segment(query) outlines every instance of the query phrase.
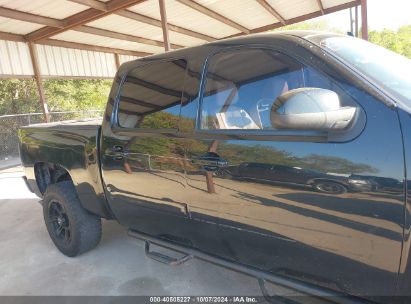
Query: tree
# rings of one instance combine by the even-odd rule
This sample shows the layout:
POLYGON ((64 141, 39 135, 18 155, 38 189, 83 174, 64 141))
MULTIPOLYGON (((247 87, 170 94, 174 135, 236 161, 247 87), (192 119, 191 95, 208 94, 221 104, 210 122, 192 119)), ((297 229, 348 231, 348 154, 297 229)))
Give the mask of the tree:
POLYGON ((324 31, 340 33, 344 33, 343 31, 337 28, 331 27, 327 21, 328 20, 314 20, 312 21, 306 21, 284 26, 280 28, 273 30, 275 31, 296 30, 307 30, 320 31, 324 31))
POLYGON ((41 112, 41 108, 38 101, 38 97, 36 85, 33 79, 2 79, 0 82, 0 115, 22 113, 41 112))
POLYGON ((93 80, 46 80, 44 84, 48 106, 50 111, 65 111, 88 110, 92 109, 95 110, 103 110, 106 104, 112 81, 110 80, 95 79, 93 80))
POLYGON ((404 26, 400 28, 396 31, 388 30, 390 29, 385 29, 381 31, 370 31, 369 36, 369 41, 410 58, 411 58, 411 25, 407 25, 409 26, 404 26))
POLYGON ((300 165, 302 167, 320 171, 325 173, 327 172, 331 173, 352 174, 375 173, 379 171, 375 168, 366 164, 358 163, 354 163, 347 159, 339 157, 318 155, 316 154, 312 154, 304 158, 299 159, 300 165))
MULTIPOLYGON (((111 86, 111 80, 93 79, 95 80, 60 80, 50 79, 43 82, 45 90, 47 104, 50 112, 57 111, 98 110, 103 110, 106 104, 111 86)), ((39 101, 36 84, 33 79, 2 79, 0 82, 0 115, 41 112, 41 107, 39 101)))
MULTIPOLYGON (((379 31, 374 30, 369 32, 369 41, 405 56, 411 59, 411 25, 401 26, 397 31, 386 29, 379 31)), ((285 26, 284 26, 273 31, 293 30, 305 30, 326 31, 340 33, 345 33, 341 30, 330 26, 327 20, 315 20, 313 21, 307 21, 285 26)))

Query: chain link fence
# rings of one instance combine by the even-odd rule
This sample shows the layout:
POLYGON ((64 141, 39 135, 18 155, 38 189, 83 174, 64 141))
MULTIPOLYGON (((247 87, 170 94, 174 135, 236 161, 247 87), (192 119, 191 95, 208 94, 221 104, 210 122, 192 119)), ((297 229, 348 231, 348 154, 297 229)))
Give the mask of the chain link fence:
MULTIPOLYGON (((19 162, 18 139, 17 131, 20 127, 44 122, 44 118, 43 113, 29 113, 23 114, 6 115, 0 116, 0 167, 5 166, 12 165, 19 162)), ((85 111, 76 111, 54 112, 50 112, 50 121, 52 122, 77 119, 98 118, 103 116, 103 110, 87 110, 85 111)))

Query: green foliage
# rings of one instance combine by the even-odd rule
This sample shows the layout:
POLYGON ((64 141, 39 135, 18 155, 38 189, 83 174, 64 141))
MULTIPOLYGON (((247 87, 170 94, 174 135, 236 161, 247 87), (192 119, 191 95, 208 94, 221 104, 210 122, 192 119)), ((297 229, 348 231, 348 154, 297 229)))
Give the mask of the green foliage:
POLYGON ((338 28, 334 28, 330 26, 326 20, 315 20, 313 21, 306 21, 281 27, 282 28, 275 29, 274 31, 296 30, 305 30, 324 31, 340 33, 345 33, 338 28))
POLYGON ((166 112, 157 112, 152 114, 145 116, 141 122, 138 126, 139 128, 158 129, 174 129, 178 128, 179 120, 179 116, 166 112))
POLYGON ((252 146, 248 146, 233 144, 220 144, 217 149, 219 154, 224 155, 225 158, 230 159, 230 163, 235 164, 240 164, 246 162, 255 162, 271 164, 280 164, 284 165, 297 166, 296 158, 287 152, 278 150, 274 148, 261 145, 252 146))
POLYGON ((384 47, 407 57, 411 59, 411 25, 407 25, 409 26, 404 26, 400 28, 396 31, 385 29, 381 31, 370 31, 369 36, 369 41, 384 47))
MULTIPOLYGON (((96 110, 103 110, 106 104, 112 81, 110 80, 101 80, 96 79, 92 80, 44 80, 44 84, 46 99, 50 112, 57 111, 96 110)), ((36 83, 33 79, 2 79, 0 82, 0 115, 11 114, 26 113, 41 112, 36 83)))
POLYGON ((110 80, 102 80, 96 79, 94 80, 46 80, 44 84, 46 95, 46 99, 49 107, 49 111, 70 111, 94 109, 97 110, 103 110, 106 104, 112 81, 110 80))
POLYGON ((134 138, 134 141, 129 144, 129 146, 130 150, 134 151, 138 151, 138 153, 153 155, 158 156, 170 156, 169 153, 170 153, 174 154, 172 150, 169 146, 169 140, 162 138, 144 138, 144 140, 141 140, 134 138))
MULTIPOLYGON (((411 25, 409 25, 400 27, 397 31, 386 29, 379 31, 369 31, 369 41, 405 56, 411 59, 411 25)), ((340 29, 331 27, 326 20, 316 20, 314 21, 306 21, 290 25, 285 26, 277 29, 274 31, 295 30, 307 30, 326 31, 339 33, 346 34, 342 31, 340 29)))
POLYGON ((308 156, 297 160, 297 162, 299 167, 307 168, 324 172, 330 172, 344 174, 349 174, 372 173, 377 173, 376 169, 366 164, 356 163, 351 162, 350 160, 338 157, 318 155, 316 154, 312 154, 308 156))
POLYGON ((32 79, 0 79, 0 115, 22 113, 37 112, 41 112, 40 105, 38 101, 37 89, 35 81, 32 79))

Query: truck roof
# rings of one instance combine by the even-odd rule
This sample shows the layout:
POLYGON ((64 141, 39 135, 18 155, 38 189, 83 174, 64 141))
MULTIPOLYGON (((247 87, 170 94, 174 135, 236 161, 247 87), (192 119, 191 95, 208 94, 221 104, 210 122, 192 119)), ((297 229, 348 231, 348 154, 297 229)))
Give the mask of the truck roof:
MULTIPOLYGON (((316 44, 316 41, 320 41, 324 38, 340 36, 346 36, 344 35, 321 31, 297 30, 290 30, 286 31, 277 31, 234 37, 215 41, 196 46, 179 49, 168 52, 153 55, 137 59, 137 61, 141 61, 157 59, 163 59, 172 58, 178 56, 190 55, 198 51, 211 47, 222 46, 256 44, 269 44, 274 39, 289 40, 298 43, 303 41, 301 40, 306 40, 316 44)), ((127 66, 126 62, 122 67, 127 66)))

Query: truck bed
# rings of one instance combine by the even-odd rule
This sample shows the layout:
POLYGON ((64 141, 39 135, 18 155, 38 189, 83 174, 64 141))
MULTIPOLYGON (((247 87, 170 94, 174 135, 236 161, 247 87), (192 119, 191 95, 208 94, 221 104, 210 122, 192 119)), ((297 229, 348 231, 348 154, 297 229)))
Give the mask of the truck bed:
POLYGON ((100 127, 102 122, 102 118, 91 118, 93 119, 72 120, 68 120, 56 122, 44 123, 32 124, 28 126, 24 126, 20 128, 22 129, 39 128, 70 128, 79 126, 84 127, 100 127))
POLYGON ((99 148, 99 139, 101 127, 101 119, 87 119, 85 120, 73 120, 49 123, 43 123, 22 127, 19 131, 19 145, 20 155, 27 179, 28 187, 39 196, 42 197, 44 190, 36 179, 40 174, 44 174, 44 166, 59 166, 66 170, 69 174, 84 208, 88 209, 89 211, 104 217, 110 217, 110 213, 107 207, 103 189, 100 171, 99 148))

